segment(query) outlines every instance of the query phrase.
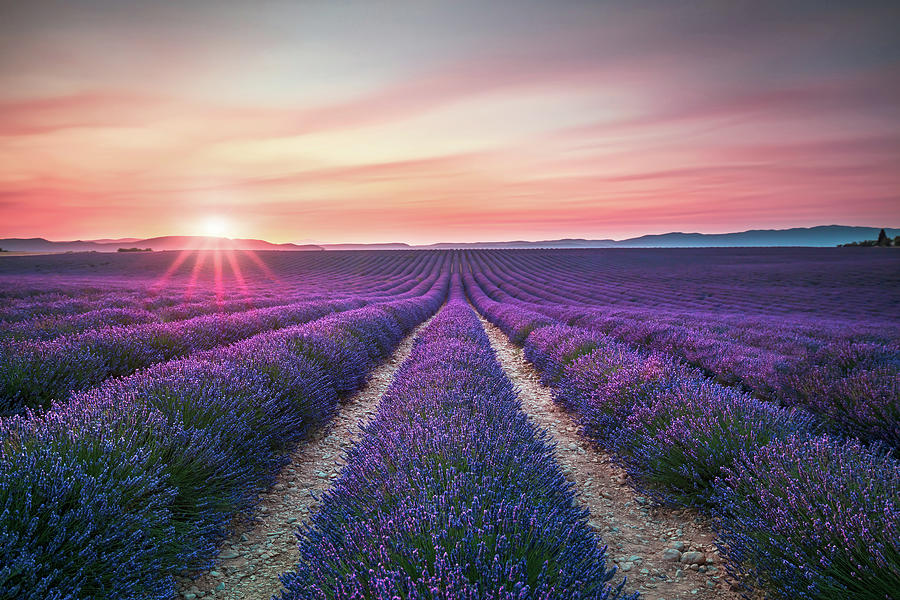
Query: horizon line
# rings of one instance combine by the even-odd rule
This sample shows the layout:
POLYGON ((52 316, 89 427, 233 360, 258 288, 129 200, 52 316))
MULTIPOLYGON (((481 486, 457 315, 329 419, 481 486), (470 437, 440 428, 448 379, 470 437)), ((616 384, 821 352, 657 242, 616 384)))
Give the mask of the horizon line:
POLYGON ((780 228, 761 228, 722 232, 682 231, 669 231, 662 233, 647 233, 619 239, 602 237, 567 237, 536 239, 527 239, 521 238, 501 240, 455 241, 440 241, 424 243, 413 243, 402 241, 364 242, 289 241, 285 242, 277 242, 255 237, 238 237, 179 234, 159 235, 141 238, 129 236, 90 238, 85 239, 52 240, 43 236, 23 237, 6 237, 1 239, 16 240, 43 240, 50 243, 94 243, 107 246, 114 246, 118 244, 135 244, 149 240, 169 238, 185 238, 201 240, 256 241, 274 245, 311 246, 344 246, 349 245, 366 246, 389 245, 404 245, 410 248, 428 247, 437 245, 504 244, 524 243, 533 244, 569 241, 604 242, 620 243, 648 237, 657 237, 671 235, 690 235, 713 236, 735 235, 756 232, 779 232, 795 230, 809 230, 821 228, 840 227, 846 228, 900 230, 900 225, 895 226, 844 225, 833 223, 829 224, 780 228), (118 242, 114 240, 132 240, 118 242))

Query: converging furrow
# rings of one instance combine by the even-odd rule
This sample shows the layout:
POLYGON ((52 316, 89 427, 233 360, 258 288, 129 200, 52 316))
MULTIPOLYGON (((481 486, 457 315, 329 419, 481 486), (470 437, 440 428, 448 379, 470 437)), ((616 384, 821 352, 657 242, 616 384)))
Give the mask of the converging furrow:
POLYGON ((508 379, 503 374, 478 319, 463 299, 458 281, 449 303, 423 332, 380 403, 377 414, 347 454, 347 463, 331 490, 324 496, 321 509, 300 530, 300 559, 296 569, 283 576, 283 600, 322 598, 528 599, 533 598, 601 599, 624 598, 620 589, 609 585, 615 571, 607 567, 605 550, 588 524, 586 511, 576 504, 571 484, 564 478, 545 433, 528 420, 508 379))
POLYGON ((278 575, 294 566, 299 558, 295 534, 298 523, 309 517, 319 504, 318 495, 328 487, 339 471, 341 454, 358 434, 361 425, 370 419, 381 396, 389 384, 394 372, 410 353, 414 339, 430 320, 410 333, 387 360, 375 368, 365 386, 347 398, 329 423, 315 432, 290 455, 288 464, 280 471, 273 485, 262 495, 253 520, 239 518, 229 536, 222 545, 215 566, 198 578, 186 577, 179 580, 180 594, 186 600, 218 594, 229 600, 270 598, 280 587, 278 575))
POLYGON ((164 364, 80 394, 44 414, 0 420, 0 597, 21 600, 84 598, 149 599, 169 600, 175 593, 173 575, 210 566, 235 516, 255 504, 285 462, 285 458, 317 426, 334 416, 340 397, 359 389, 376 363, 390 355, 408 332, 436 311, 446 296, 447 277, 443 277, 423 296, 338 313, 308 324, 254 337, 222 350, 164 364))
POLYGON ((741 595, 730 590, 715 544, 715 535, 706 520, 698 517, 696 511, 682 511, 656 505, 629 486, 627 472, 616 464, 609 454, 580 435, 577 418, 554 402, 551 388, 541 384, 538 372, 525 358, 522 349, 516 346, 494 325, 482 318, 482 323, 505 373, 517 386, 523 409, 534 422, 545 429, 557 446, 557 457, 568 479, 574 482, 578 500, 590 511, 590 525, 602 533, 610 548, 611 558, 628 580, 625 589, 639 591, 650 599, 664 598, 737 599, 741 595))

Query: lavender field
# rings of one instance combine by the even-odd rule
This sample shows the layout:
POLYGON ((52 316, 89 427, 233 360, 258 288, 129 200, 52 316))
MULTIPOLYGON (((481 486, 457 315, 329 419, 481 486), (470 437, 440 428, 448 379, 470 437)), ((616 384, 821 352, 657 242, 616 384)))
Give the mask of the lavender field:
POLYGON ((900 252, 874 248, 453 250, 282 252, 202 251, 21 256, 0 258, 0 599, 259 599, 607 599, 740 598, 893 600, 900 594, 900 252))

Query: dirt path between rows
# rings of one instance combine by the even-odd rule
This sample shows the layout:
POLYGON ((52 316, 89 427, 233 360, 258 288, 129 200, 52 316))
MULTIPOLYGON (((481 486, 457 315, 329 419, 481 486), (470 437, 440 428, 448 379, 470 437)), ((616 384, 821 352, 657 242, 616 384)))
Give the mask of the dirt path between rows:
POLYGON ((517 386, 523 409, 534 422, 548 431, 557 445, 557 459, 568 479, 574 482, 580 501, 590 510, 590 523, 599 533, 603 543, 608 545, 608 556, 618 567, 616 583, 626 578, 625 591, 640 591, 642 599, 655 600, 690 599, 740 599, 741 595, 731 589, 714 544, 715 536, 703 518, 693 511, 671 509, 654 505, 629 487, 627 473, 612 462, 611 457, 578 433, 579 428, 572 415, 554 403, 550 388, 541 385, 537 371, 524 358, 523 350, 512 343, 498 328, 479 316, 505 373, 517 386))
POLYGON ((301 522, 320 506, 316 498, 331 485, 343 466, 344 451, 352 444, 362 424, 374 416, 378 402, 390 383, 394 372, 408 357, 415 337, 429 323, 430 318, 407 336, 390 358, 374 369, 366 386, 343 402, 337 415, 298 447, 268 492, 264 493, 254 512, 255 520, 240 519, 231 535, 222 545, 216 567, 195 580, 178 579, 178 592, 181 599, 188 600, 198 598, 232 600, 267 600, 282 589, 278 576, 296 567, 299 556, 295 534, 301 522))

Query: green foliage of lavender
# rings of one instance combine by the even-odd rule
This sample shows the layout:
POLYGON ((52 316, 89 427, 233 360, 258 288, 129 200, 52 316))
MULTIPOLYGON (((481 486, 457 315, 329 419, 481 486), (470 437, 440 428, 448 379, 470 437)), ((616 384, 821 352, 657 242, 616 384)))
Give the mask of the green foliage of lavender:
POLYGON ((286 453, 318 423, 328 419, 335 410, 339 392, 360 384, 376 361, 391 351, 409 329, 435 311, 446 294, 447 276, 433 281, 425 295, 398 301, 391 309, 368 307, 336 314, 310 324, 255 336, 230 347, 155 366, 122 379, 114 379, 53 406, 47 413, 0 418, 0 598, 22 600, 55 599, 170 599, 174 594, 173 574, 208 566, 234 515, 252 505, 280 467, 286 453))
POLYGON ((716 514, 725 549, 734 560, 745 566, 743 576, 771 592, 772 598, 822 600, 893 600, 900 589, 900 462, 885 453, 866 448, 857 442, 826 436, 815 437, 793 436, 772 443, 745 454, 739 468, 728 468, 717 485, 716 514))
POLYGON ((585 510, 576 508, 571 489, 554 460, 551 445, 522 412, 511 385, 494 358, 487 339, 471 309, 454 298, 419 338, 408 361, 399 369, 372 422, 348 454, 347 465, 309 526, 300 530, 301 559, 297 571, 283 575, 283 600, 307 598, 443 598, 448 599, 619 598, 621 593, 607 584, 614 571, 606 569, 604 555, 587 524, 585 510))
MULTIPOLYGON (((580 415, 587 435, 615 453, 639 487, 661 502, 683 506, 695 506, 715 517, 723 542, 722 551, 746 582, 757 585, 773 598, 893 600, 900 585, 900 462, 878 444, 866 446, 858 440, 817 434, 823 423, 808 413, 761 402, 736 389, 724 387, 664 355, 634 351, 595 332, 563 326, 535 328, 524 343, 528 355, 555 386, 555 399, 580 415), (597 347, 572 361, 565 349, 584 346, 589 341, 597 347)), ((506 319, 520 327, 529 320, 546 317, 511 303, 496 303, 480 290, 476 278, 466 276, 466 289, 475 305, 502 328, 506 319)), ((851 371, 871 354, 848 352, 829 361, 851 371)))

